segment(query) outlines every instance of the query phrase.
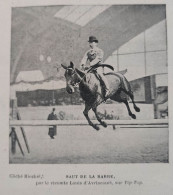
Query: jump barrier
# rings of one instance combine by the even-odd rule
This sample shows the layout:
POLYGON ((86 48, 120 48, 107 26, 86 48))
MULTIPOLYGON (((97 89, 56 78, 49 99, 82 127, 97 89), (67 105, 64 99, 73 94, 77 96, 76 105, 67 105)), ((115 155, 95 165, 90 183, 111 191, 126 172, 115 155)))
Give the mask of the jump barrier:
MULTIPOLYGON (((48 120, 50 121, 46 120, 12 120, 10 121, 10 125, 11 127, 24 126, 49 126, 53 125, 60 126, 84 126, 88 125, 88 124, 87 120, 48 120)), ((117 126, 124 125, 122 126, 129 125, 150 125, 168 125, 168 119, 153 119, 151 120, 103 120, 109 125, 119 125, 117 126)), ((96 120, 92 120, 94 124, 100 125, 100 123, 96 120)))
MULTIPOLYGON (((52 125, 61 126, 89 126, 87 120, 10 120, 9 125, 10 125, 11 133, 10 131, 11 141, 11 152, 14 154, 16 151, 16 142, 17 142, 21 152, 24 157, 24 153, 19 140, 16 132, 15 130, 18 126, 21 130, 24 126, 29 126, 33 127, 40 126, 54 126, 52 125)), ((116 129, 116 127, 125 128, 162 128, 167 128, 168 126, 168 119, 154 119, 150 120, 104 120, 109 126, 113 126, 113 129, 116 129)), ((100 123, 96 120, 91 120, 95 123, 94 124, 100 125, 100 123)), ((28 149, 29 148, 28 143, 26 145, 28 149)), ((29 154, 29 149, 28 152, 29 154)))

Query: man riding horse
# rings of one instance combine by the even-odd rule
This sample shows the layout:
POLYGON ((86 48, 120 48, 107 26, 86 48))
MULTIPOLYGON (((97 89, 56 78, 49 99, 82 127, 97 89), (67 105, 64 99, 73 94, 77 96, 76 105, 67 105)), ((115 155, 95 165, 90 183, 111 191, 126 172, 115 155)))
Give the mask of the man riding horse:
POLYGON ((135 105, 133 93, 131 89, 130 84, 123 74, 119 72, 119 73, 109 70, 111 71, 104 75, 104 66, 110 67, 113 70, 112 66, 106 64, 102 64, 103 56, 103 51, 97 47, 98 40, 94 37, 92 35, 89 39, 89 44, 91 49, 86 52, 82 60, 81 67, 82 70, 90 69, 86 73, 76 68, 72 61, 69 66, 61 64, 65 71, 64 75, 66 79, 66 90, 70 95, 75 91, 74 88, 78 83, 80 94, 85 103, 85 108, 83 113, 86 118, 88 122, 94 129, 99 130, 99 127, 91 121, 88 112, 92 109, 96 117, 99 122, 103 127, 107 127, 106 122, 102 121, 97 111, 97 107, 103 102, 110 98, 110 99, 120 103, 124 103, 127 107, 128 113, 131 118, 136 119, 136 115, 131 112, 128 102, 129 98, 132 100, 133 106, 136 112, 138 112, 141 110, 135 105), (95 74, 95 68, 96 68, 97 74, 95 74), (104 84, 105 93, 103 89, 104 84), (93 70, 94 68, 94 71, 90 71, 93 70))
POLYGON ((109 94, 110 93, 109 89, 109 85, 107 80, 105 76, 104 75, 104 66, 101 66, 101 65, 103 61, 103 57, 104 53, 102 49, 101 49, 96 45, 98 45, 98 41, 96 37, 92 36, 90 36, 89 39, 89 44, 90 48, 85 54, 81 62, 81 70, 85 71, 86 70, 90 68, 88 67, 94 67, 92 66, 98 65, 98 67, 96 69, 97 73, 103 84, 104 90, 105 91, 104 95, 105 99, 109 94))

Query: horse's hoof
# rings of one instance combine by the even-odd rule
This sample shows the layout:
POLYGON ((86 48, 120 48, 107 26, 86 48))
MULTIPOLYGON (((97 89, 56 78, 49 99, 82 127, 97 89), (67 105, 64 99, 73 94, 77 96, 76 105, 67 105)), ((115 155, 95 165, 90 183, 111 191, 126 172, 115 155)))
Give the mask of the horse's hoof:
POLYGON ((135 114, 131 114, 131 117, 134 119, 136 119, 136 115, 135 114))
POLYGON ((106 128, 107 127, 107 123, 103 121, 102 120, 101 125, 106 128))
POLYGON ((101 129, 96 125, 94 125, 93 128, 95 128, 97 131, 101 129))
POLYGON ((140 108, 136 107, 135 106, 135 111, 138 112, 140 112, 140 108))

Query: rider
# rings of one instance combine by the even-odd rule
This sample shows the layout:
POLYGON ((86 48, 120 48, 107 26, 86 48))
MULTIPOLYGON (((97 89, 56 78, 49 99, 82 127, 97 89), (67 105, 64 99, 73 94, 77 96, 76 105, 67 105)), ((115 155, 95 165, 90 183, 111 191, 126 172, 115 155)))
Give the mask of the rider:
MULTIPOLYGON (((90 36, 89 39, 89 44, 90 48, 85 54, 81 62, 81 69, 84 70, 88 69, 88 68, 97 64, 102 64, 103 60, 103 54, 104 56, 103 50, 97 47, 98 41, 96 37, 92 36, 90 36)), ((104 75, 104 68, 105 67, 101 66, 97 68, 97 73, 99 74, 100 78, 104 84, 105 92, 105 99, 109 94, 109 85, 107 80, 105 76, 104 75)))

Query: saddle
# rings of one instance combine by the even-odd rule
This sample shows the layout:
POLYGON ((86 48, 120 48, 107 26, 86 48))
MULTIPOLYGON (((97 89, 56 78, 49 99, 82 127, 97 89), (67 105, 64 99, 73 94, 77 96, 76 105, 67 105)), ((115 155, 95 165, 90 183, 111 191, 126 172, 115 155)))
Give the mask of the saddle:
MULTIPOLYGON (((94 74, 98 74, 97 73, 96 69, 99 67, 106 67, 110 68, 113 72, 114 70, 113 66, 106 64, 97 64, 92 66, 87 70, 87 73, 93 72, 94 74)), ((127 73, 127 69, 122 70, 114 73, 122 74, 123 75, 127 73)), ((104 75, 108 74, 110 73, 107 73, 104 75)))
POLYGON ((91 72, 95 70, 99 67, 107 67, 114 71, 114 70, 113 66, 107 64, 103 64, 97 63, 99 64, 96 64, 92 66, 88 69, 87 73, 91 72))
MULTIPOLYGON (((129 86, 128 86, 126 78, 125 79, 124 75, 127 71, 127 69, 122 70, 117 72, 109 72, 103 75, 115 75, 121 80, 122 84, 122 86, 121 87, 125 89, 127 90, 125 91, 129 91, 129 86)), ((93 66, 86 72, 89 73, 93 73, 96 77, 101 83, 104 87, 104 83, 101 82, 103 82, 102 79, 101 79, 99 74, 98 74, 96 69, 99 67, 108 67, 112 70, 114 70, 114 69, 111 65, 103 64, 97 64, 93 66)))

